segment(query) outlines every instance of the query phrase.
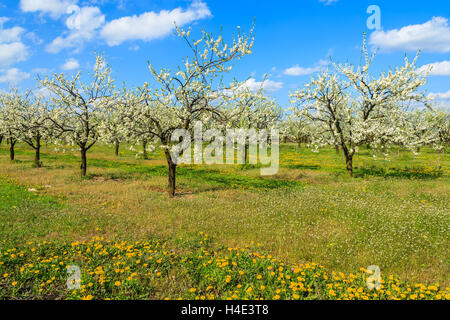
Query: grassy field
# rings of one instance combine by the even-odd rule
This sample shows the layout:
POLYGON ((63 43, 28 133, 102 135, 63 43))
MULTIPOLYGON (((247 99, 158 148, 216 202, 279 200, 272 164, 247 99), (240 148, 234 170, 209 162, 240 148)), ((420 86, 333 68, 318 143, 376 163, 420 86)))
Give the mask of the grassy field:
POLYGON ((449 181, 450 153, 440 155, 441 170, 436 170, 437 154, 425 148, 418 157, 402 150, 392 150, 389 160, 380 155, 375 159, 368 150, 362 150, 355 159, 355 178, 347 176, 341 156, 330 148, 315 154, 307 149, 288 144, 280 146, 281 168, 276 176, 262 178, 256 166, 180 166, 177 172, 178 195, 172 200, 167 194, 167 169, 162 153, 152 154, 150 160, 137 159, 134 153, 124 148, 119 157, 114 157, 112 148, 97 145, 88 156, 88 178, 80 178, 77 153, 55 153, 51 147, 43 149, 43 168, 33 168, 33 152, 25 146, 18 146, 15 162, 9 162, 7 146, 0 146, 0 248, 1 298, 21 297, 54 298, 222 298, 308 299, 315 298, 450 298, 448 286, 449 257, 450 187, 449 181), (62 270, 69 261, 78 261, 84 266, 83 289, 67 293, 62 270), (380 292, 364 289, 364 269, 371 265, 380 266, 386 288, 380 292), (414 287, 413 282, 428 285, 414 287), (33 261, 46 261, 43 265, 33 261))

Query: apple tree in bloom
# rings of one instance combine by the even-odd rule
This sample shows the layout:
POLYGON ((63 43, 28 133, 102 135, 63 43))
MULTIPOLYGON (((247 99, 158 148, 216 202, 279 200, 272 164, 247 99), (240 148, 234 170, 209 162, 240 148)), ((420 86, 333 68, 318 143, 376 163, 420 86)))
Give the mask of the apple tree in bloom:
POLYGON ((287 114, 283 120, 280 125, 280 129, 281 133, 285 140, 297 142, 298 147, 301 147, 302 143, 308 143, 310 134, 313 124, 308 117, 294 109, 291 113, 287 114))
POLYGON ((27 101, 29 93, 19 93, 17 89, 14 89, 9 92, 0 94, 0 133, 6 140, 9 145, 10 157, 11 161, 15 160, 15 146, 17 142, 19 142, 22 137, 22 134, 20 130, 18 130, 18 123, 20 123, 20 119, 19 110, 24 108, 24 104, 27 104, 27 101))
POLYGON ((263 89, 263 82, 260 88, 255 92, 244 85, 235 84, 232 87, 230 96, 223 100, 223 116, 219 121, 227 128, 240 129, 244 129, 242 133, 238 138, 243 140, 244 149, 242 153, 243 158, 242 163, 246 164, 248 159, 249 145, 252 139, 256 139, 260 130, 269 130, 273 128, 278 127, 279 123, 282 118, 282 111, 275 101, 264 94, 263 89))
POLYGON ((433 148, 437 151, 438 155, 437 162, 437 168, 439 171, 440 167, 439 158, 441 153, 446 150, 449 145, 450 141, 450 113, 442 110, 438 110, 433 114, 431 116, 431 129, 434 134, 434 138, 432 144, 433 148))
POLYGON ((448 146, 450 139, 450 113, 443 110, 415 110, 408 113, 405 117, 405 123, 403 128, 404 132, 403 136, 407 142, 406 145, 415 153, 419 152, 421 147, 428 145, 432 147, 437 153, 437 169, 440 170, 440 162, 439 164, 440 155, 448 146))
POLYGON ((116 107, 121 105, 121 97, 117 97, 113 104, 114 107, 108 108, 104 111, 104 116, 102 121, 99 126, 99 131, 100 139, 104 142, 108 144, 112 144, 114 147, 114 152, 115 156, 119 156, 120 147, 121 143, 126 142, 129 140, 124 130, 123 122, 124 120, 124 115, 119 107, 116 107))
POLYGON ((254 39, 253 34, 253 29, 247 34, 242 33, 240 29, 230 45, 226 43, 220 34, 216 39, 211 33, 202 31, 202 36, 197 40, 192 39, 190 29, 186 31, 177 27, 176 30, 179 37, 184 40, 190 51, 191 55, 184 60, 184 64, 175 71, 164 69, 157 71, 149 64, 149 68, 155 80, 153 89, 148 83, 139 88, 137 93, 138 101, 132 105, 128 125, 133 127, 133 122, 140 118, 144 119, 148 124, 145 133, 158 141, 160 147, 164 148, 165 155, 169 171, 169 183, 168 190, 170 196, 175 196, 177 159, 172 156, 171 147, 175 143, 179 144, 180 136, 176 137, 179 128, 191 132, 195 123, 220 115, 220 107, 217 102, 220 95, 228 89, 224 86, 221 77, 232 69, 231 62, 250 54, 254 39))
POLYGON ((42 143, 53 136, 52 128, 53 128, 51 121, 49 121, 49 102, 40 96, 35 97, 30 95, 27 99, 22 99, 22 103, 17 106, 15 112, 15 122, 16 120, 15 128, 21 141, 24 142, 31 147, 35 151, 34 164, 37 168, 42 166, 40 155, 42 143))
POLYGON ((404 66, 392 69, 375 76, 371 74, 370 69, 375 53, 369 57, 366 45, 364 45, 363 52, 366 64, 356 67, 350 64, 334 64, 334 72, 327 71, 319 74, 303 89, 291 94, 292 103, 316 124, 312 132, 312 144, 318 148, 327 145, 339 145, 343 152, 348 173, 352 176, 353 170, 353 158, 359 147, 363 144, 369 144, 374 147, 383 147, 390 142, 395 142, 400 132, 399 124, 392 120, 399 116, 399 111, 411 102, 427 104, 428 100, 423 92, 418 91, 426 82, 426 75, 416 71, 416 63, 418 56, 411 62, 405 57, 404 66))
MULTIPOLYGON (((150 143, 156 142, 156 138, 154 134, 155 128, 154 113, 157 112, 154 107, 158 101, 152 101, 152 94, 148 88, 148 84, 146 84, 140 88, 128 89, 124 88, 119 101, 115 107, 117 113, 121 115, 121 122, 120 129, 123 136, 127 137, 127 140, 135 142, 142 146, 142 151, 138 152, 143 156, 144 159, 148 159, 148 151, 153 150, 154 145, 150 143)), ((136 150, 132 144, 131 149, 136 150)))
POLYGON ((114 82, 111 76, 111 70, 102 56, 97 56, 94 71, 90 76, 91 82, 83 81, 81 71, 69 79, 63 74, 56 75, 51 79, 47 78, 41 81, 41 85, 46 88, 52 94, 51 101, 55 107, 52 111, 50 118, 58 137, 58 141, 63 141, 68 144, 78 146, 81 154, 81 175, 85 177, 87 168, 87 152, 99 141, 100 133, 99 128, 105 118, 106 112, 112 108, 115 100, 114 82))

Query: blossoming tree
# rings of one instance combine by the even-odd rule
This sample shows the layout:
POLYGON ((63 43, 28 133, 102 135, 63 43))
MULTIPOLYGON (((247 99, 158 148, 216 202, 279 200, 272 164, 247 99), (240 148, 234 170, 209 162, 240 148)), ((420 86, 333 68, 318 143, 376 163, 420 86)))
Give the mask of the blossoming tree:
MULTIPOLYGON (((263 82, 259 89, 255 92, 244 85, 235 84, 231 90, 232 94, 223 101, 224 108, 223 112, 224 116, 220 119, 223 125, 228 128, 243 129, 248 133, 250 129, 255 129, 255 135, 257 130, 264 130, 271 129, 278 125, 282 117, 282 111, 275 101, 264 94, 263 82)), ((246 164, 248 159, 249 144, 251 137, 239 137, 244 140, 244 149, 242 153, 243 158, 241 163, 246 164)))
POLYGON ((437 153, 437 169, 440 170, 440 154, 447 148, 450 141, 450 114, 446 111, 437 109, 439 110, 415 110, 408 113, 405 117, 406 121, 403 127, 404 133, 403 137, 406 141, 407 146, 415 153, 419 152, 421 147, 428 145, 432 147, 437 153))
POLYGON ((99 128, 100 124, 104 121, 106 111, 112 108, 115 98, 114 82, 111 76, 111 70, 102 56, 97 56, 93 74, 91 74, 91 80, 90 84, 82 80, 80 71, 69 80, 64 74, 60 74, 51 79, 47 78, 41 81, 41 85, 49 90, 52 95, 51 100, 55 106, 50 117, 55 129, 62 141, 79 147, 81 156, 81 175, 85 177, 87 168, 87 152, 98 142, 100 133, 99 128))
POLYGON ((20 141, 24 142, 35 150, 34 164, 37 168, 42 166, 40 155, 41 151, 42 142, 53 136, 51 121, 49 121, 49 102, 40 96, 36 97, 31 96, 21 100, 22 103, 18 104, 15 111, 16 115, 14 129, 18 134, 20 141))
POLYGON ((105 110, 104 115, 103 121, 99 124, 99 131, 100 139, 104 142, 108 144, 112 144, 114 147, 114 152, 115 156, 119 156, 119 152, 121 143, 126 142, 128 138, 124 131, 123 124, 124 115, 119 108, 116 107, 121 104, 121 98, 117 96, 117 100, 113 104, 115 107, 105 110))
MULTIPOLYGON (((141 88, 128 89, 124 87, 119 101, 115 106, 116 113, 121 115, 120 130, 122 135, 126 137, 128 141, 133 141, 142 146, 142 154, 144 159, 148 159, 149 143, 155 139, 154 132, 155 128, 153 103, 149 100, 151 95, 149 91, 147 91, 147 85, 145 85, 141 88)), ((132 144, 131 149, 135 151, 135 147, 132 144)))
POLYGON ((23 94, 19 93, 17 89, 14 89, 7 93, 0 94, 0 132, 2 136, 6 139, 9 145, 10 157, 11 161, 15 160, 15 146, 17 142, 21 139, 22 135, 20 130, 17 130, 18 123, 20 122, 19 115, 19 111, 23 106, 29 94, 28 92, 23 94))
POLYGON ((312 144, 318 147, 326 145, 339 145, 345 157, 346 167, 349 174, 353 175, 353 157, 361 144, 370 144, 375 147, 382 146, 393 139, 401 132, 393 119, 399 115, 398 111, 410 102, 427 104, 428 100, 423 92, 418 91, 426 82, 426 75, 416 71, 416 63, 418 56, 411 62, 405 57, 405 65, 374 76, 369 72, 375 53, 369 57, 366 45, 364 45, 363 52, 365 58, 365 64, 356 68, 349 64, 334 64, 334 72, 327 71, 319 74, 303 89, 291 94, 291 101, 301 112, 316 124, 312 133, 312 144))
POLYGON ((177 159, 173 157, 171 150, 177 129, 192 130, 195 122, 206 120, 205 113, 212 117, 219 115, 220 111, 217 102, 220 95, 228 89, 222 83, 221 76, 232 69, 231 62, 239 59, 251 53, 254 38, 252 28, 249 34, 244 34, 239 30, 231 45, 227 44, 220 35, 215 39, 211 33, 203 31, 199 40, 192 40, 190 29, 186 31, 177 27, 176 29, 177 35, 185 41, 191 53, 190 57, 186 58, 183 66, 178 67, 178 71, 174 72, 167 69, 156 71, 149 63, 149 68, 155 79, 155 85, 152 89, 148 83, 139 88, 136 94, 138 98, 134 103, 129 105, 132 116, 129 117, 128 125, 133 127, 133 122, 140 118, 145 120, 148 126, 142 133, 149 135, 156 139, 164 150, 169 172, 168 191, 170 196, 175 196, 177 159))

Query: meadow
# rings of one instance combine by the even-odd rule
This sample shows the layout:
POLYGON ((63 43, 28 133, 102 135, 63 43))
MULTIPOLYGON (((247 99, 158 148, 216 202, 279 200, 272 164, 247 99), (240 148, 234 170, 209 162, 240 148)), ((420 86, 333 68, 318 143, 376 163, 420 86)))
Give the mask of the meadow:
POLYGON ((17 146, 15 161, 10 162, 8 148, 3 144, 0 149, 0 299, 178 299, 450 299, 449 277, 449 224, 450 220, 449 183, 450 153, 441 154, 439 171, 436 166, 437 154, 425 147, 418 156, 400 149, 392 149, 388 159, 379 153, 375 159, 371 150, 361 150, 354 160, 354 177, 348 177, 340 155, 330 148, 316 153, 294 144, 282 144, 280 151, 280 170, 276 176, 261 177, 259 167, 250 165, 181 165, 177 172, 177 196, 171 199, 167 193, 167 168, 163 153, 150 154, 149 160, 141 159, 123 145, 117 158, 112 147, 98 144, 88 155, 88 175, 84 179, 79 176, 79 157, 77 153, 55 151, 53 145, 42 149, 43 168, 33 168, 34 153, 24 145, 17 146), (66 269, 70 264, 79 264, 82 270, 82 290, 66 290, 66 269), (382 286, 380 290, 368 290, 366 267, 376 265, 381 268, 382 286))

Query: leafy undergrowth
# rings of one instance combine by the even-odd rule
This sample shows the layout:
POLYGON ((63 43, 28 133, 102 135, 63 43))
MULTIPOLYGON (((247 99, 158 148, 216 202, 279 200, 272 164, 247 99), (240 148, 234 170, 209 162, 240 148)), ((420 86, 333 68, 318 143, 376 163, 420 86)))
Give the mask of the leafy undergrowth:
POLYGON ((231 248, 215 251, 207 235, 200 233, 199 238, 181 251, 172 249, 164 242, 155 240, 131 242, 123 241, 111 242, 97 236, 90 241, 69 243, 47 242, 34 243, 30 242, 23 246, 13 247, 4 241, 0 245, 0 299, 222 299, 358 299, 450 299, 450 288, 440 288, 438 284, 427 285, 406 283, 393 276, 382 277, 380 288, 369 290, 366 279, 371 275, 362 268, 354 274, 330 273, 318 264, 289 265, 261 252, 257 246, 252 245, 241 248, 231 248), (80 268, 81 280, 77 282, 76 274, 70 274, 76 266, 80 268), (79 285, 79 288, 69 289, 67 284, 79 285))

